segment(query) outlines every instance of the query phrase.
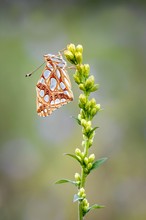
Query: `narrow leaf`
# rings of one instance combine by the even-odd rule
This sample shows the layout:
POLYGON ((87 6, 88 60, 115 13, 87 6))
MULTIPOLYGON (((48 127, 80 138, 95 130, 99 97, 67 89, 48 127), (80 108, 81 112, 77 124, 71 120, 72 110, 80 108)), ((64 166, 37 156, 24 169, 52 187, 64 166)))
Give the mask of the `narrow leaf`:
POLYGON ((81 162, 77 156, 73 154, 67 153, 63 154, 69 156, 73 158, 79 162, 81 165, 81 162))
POLYGON ((94 127, 88 134, 89 139, 90 138, 94 131, 98 128, 100 127, 94 127))
POLYGON ((107 158, 102 158, 100 159, 99 159, 93 163, 93 165, 91 169, 92 170, 97 168, 107 160, 107 158))
POLYGON ((79 195, 75 194, 73 200, 73 202, 81 201, 83 198, 78 196, 79 195))
POLYGON ((71 117, 76 120, 79 125, 81 125, 81 123, 79 119, 73 116, 71 117))
POLYGON ((55 184, 59 184, 68 183, 68 182, 73 184, 76 185, 76 183, 77 182, 66 179, 63 179, 56 181, 55 184))
POLYGON ((95 204, 91 206, 91 208, 90 206, 86 212, 87 213, 91 210, 95 209, 104 208, 106 206, 95 204))

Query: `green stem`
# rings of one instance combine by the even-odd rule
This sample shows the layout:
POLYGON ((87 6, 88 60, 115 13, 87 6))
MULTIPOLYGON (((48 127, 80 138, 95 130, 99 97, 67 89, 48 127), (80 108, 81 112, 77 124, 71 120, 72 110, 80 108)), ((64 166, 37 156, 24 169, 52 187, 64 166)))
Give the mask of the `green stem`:
MULTIPOLYGON (((86 175, 84 171, 84 167, 81 167, 81 181, 80 188, 85 187, 86 175)), ((79 201, 78 204, 78 214, 79 214, 78 218, 79 220, 83 220, 83 216, 82 205, 82 201, 79 201)), ((88 140, 85 141, 84 153, 84 157, 88 155, 88 140)))

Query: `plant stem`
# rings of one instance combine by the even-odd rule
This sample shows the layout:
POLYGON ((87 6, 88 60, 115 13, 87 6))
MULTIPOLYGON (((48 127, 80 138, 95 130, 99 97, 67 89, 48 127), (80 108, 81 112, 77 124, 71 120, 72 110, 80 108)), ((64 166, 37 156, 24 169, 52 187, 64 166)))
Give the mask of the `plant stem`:
MULTIPOLYGON (((80 188, 85 187, 86 175, 84 171, 84 169, 85 168, 81 167, 81 181, 80 188)), ((82 201, 79 201, 78 204, 78 213, 79 217, 78 215, 78 220, 83 220, 83 216, 82 205, 82 201)), ((84 153, 84 157, 86 157, 88 154, 88 140, 85 141, 84 153)))
MULTIPOLYGON (((82 201, 79 201, 78 204, 78 213, 79 215, 78 220, 83 220, 83 216, 82 207, 82 201)), ((85 175, 83 167, 81 167, 81 181, 80 188, 84 187, 85 183, 85 175)))

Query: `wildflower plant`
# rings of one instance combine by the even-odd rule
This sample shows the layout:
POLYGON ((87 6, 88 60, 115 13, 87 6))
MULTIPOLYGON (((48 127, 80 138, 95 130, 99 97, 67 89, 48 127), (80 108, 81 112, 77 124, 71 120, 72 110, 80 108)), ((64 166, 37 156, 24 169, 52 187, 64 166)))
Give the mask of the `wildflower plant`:
POLYGON ((76 120, 79 125, 82 129, 82 149, 76 148, 74 154, 67 153, 65 154, 71 157, 76 160, 79 164, 81 168, 81 172, 74 175, 74 180, 62 179, 56 182, 57 184, 66 183, 70 183, 74 184, 77 188, 77 192, 74 196, 73 201, 78 203, 78 220, 83 220, 86 214, 90 211, 94 209, 99 209, 105 206, 97 204, 90 205, 88 201, 85 188, 86 180, 90 173, 95 169, 105 162, 107 158, 102 158, 95 161, 95 153, 89 154, 89 149, 93 146, 93 141, 95 134, 95 130, 99 127, 93 127, 92 124, 93 119, 97 113, 101 111, 100 104, 97 104, 95 98, 89 98, 90 94, 98 90, 99 85, 95 83, 94 75, 90 75, 90 68, 89 64, 83 64, 82 62, 83 52, 83 48, 81 44, 76 46, 73 44, 69 44, 64 52, 66 58, 75 68, 75 72, 73 76, 75 81, 78 85, 79 89, 83 92, 79 96, 79 100, 78 104, 80 109, 80 112, 76 120))

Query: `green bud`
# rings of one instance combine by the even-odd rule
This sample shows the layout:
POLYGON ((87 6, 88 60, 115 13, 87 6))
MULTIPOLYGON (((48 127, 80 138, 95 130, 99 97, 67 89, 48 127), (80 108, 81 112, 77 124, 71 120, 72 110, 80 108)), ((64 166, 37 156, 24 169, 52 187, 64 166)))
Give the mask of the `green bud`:
POLYGON ((91 121, 89 121, 85 124, 87 125, 83 128, 85 128, 85 133, 88 133, 91 129, 91 121))
POLYGON ((88 163, 87 167, 89 171, 92 167, 92 163, 88 163))
POLYGON ((76 66, 78 72, 81 74, 84 72, 84 65, 82 64, 76 66))
POLYGON ((84 173, 89 174, 89 172, 87 168, 85 168, 84 171, 84 173))
POLYGON ((89 149, 93 144, 93 139, 90 139, 88 143, 89 149))
POLYGON ((80 181, 81 179, 80 174, 79 173, 75 173, 75 179, 76 181, 80 181))
POLYGON ((72 44, 67 45, 67 49, 73 53, 74 55, 76 48, 75 50, 75 45, 71 43, 72 44))
POLYGON ((87 166, 88 162, 88 158, 86 156, 84 159, 84 162, 87 166))
POLYGON ((80 84, 80 79, 78 75, 76 74, 73 75, 73 76, 76 83, 79 84, 80 84))
POLYGON ((85 119, 81 119, 81 125, 85 128, 87 125, 87 121, 85 119))
POLYGON ((82 147, 86 146, 85 145, 85 141, 82 141, 82 147))
POLYGON ((95 159, 95 154, 91 154, 88 159, 89 159, 89 162, 93 162, 95 159))
POLYGON ((88 77, 89 76, 90 68, 89 64, 84 64, 84 73, 85 77, 88 77))
POLYGON ((81 114, 78 114, 78 120, 81 121, 82 117, 81 118, 81 114))
POLYGON ((88 211, 89 207, 89 205, 87 206, 83 206, 83 211, 86 213, 88 211))
POLYGON ((93 87, 94 83, 94 76, 92 75, 90 76, 88 76, 90 77, 86 80, 85 85, 86 90, 89 90, 93 87))
POLYGON ((96 103, 96 101, 93 97, 90 101, 90 104, 91 108, 95 107, 96 103))
POLYGON ((76 148, 75 151, 75 153, 77 156, 81 156, 82 154, 80 149, 78 148, 76 148))
POLYGON ((85 199, 87 198, 83 199, 83 206, 87 206, 89 204, 87 199, 85 199))
POLYGON ((76 50, 78 52, 83 53, 83 46, 81 45, 77 45, 76 50))
POLYGON ((79 89, 85 91, 85 88, 83 83, 80 83, 79 85, 79 89))
POLYGON ((79 189, 78 196, 85 198, 86 197, 85 190, 83 187, 79 189))
POLYGON ((68 61, 74 64, 74 56, 72 52, 68 50, 65 50, 64 53, 65 56, 68 61))
POLYGON ((90 113, 90 114, 93 118, 95 116, 97 112, 97 108, 93 108, 90 113))
POLYGON ((79 99, 79 100, 81 103, 81 104, 85 105, 87 101, 87 99, 85 95, 84 94, 80 94, 79 99))
POLYGON ((83 109, 82 110, 81 108, 80 113, 82 119, 86 117, 86 115, 83 109))
POLYGON ((75 52, 75 56, 77 63, 77 64, 81 64, 82 62, 82 53, 80 52, 75 52))
POLYGON ((94 84, 90 91, 93 92, 98 90, 99 88, 99 84, 94 84))
POLYGON ((97 104, 96 107, 97 111, 101 110, 101 108, 100 104, 97 104))

